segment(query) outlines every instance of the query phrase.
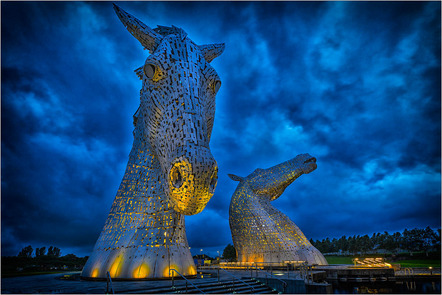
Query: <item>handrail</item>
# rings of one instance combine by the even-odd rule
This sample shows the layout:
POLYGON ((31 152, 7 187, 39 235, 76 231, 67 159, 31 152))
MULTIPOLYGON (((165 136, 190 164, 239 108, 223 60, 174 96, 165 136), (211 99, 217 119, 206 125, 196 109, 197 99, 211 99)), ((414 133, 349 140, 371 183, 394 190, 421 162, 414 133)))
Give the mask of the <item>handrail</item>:
MULTIPOLYGON (((170 277, 170 272, 173 271, 174 271, 178 274, 184 279, 185 279, 186 282, 186 294, 188 290, 188 285, 187 283, 189 283, 199 291, 203 294, 205 294, 204 292, 191 282, 175 269, 169 269, 169 275, 170 277)), ((172 288, 175 288, 174 283, 174 276, 172 276, 172 288)))
POLYGON ((272 274, 265 271, 256 267, 255 265, 252 265, 250 266, 256 269, 256 273, 257 275, 258 271, 262 271, 266 273, 266 277, 267 279, 267 274, 273 277, 283 283, 283 292, 284 294, 287 286, 287 282, 284 281, 277 277, 272 274))
POLYGON ((303 263, 305 264, 300 265, 300 274, 302 279, 307 280, 307 284, 308 283, 310 282, 310 278, 313 282, 312 266, 307 264, 308 263, 303 263))
POLYGON ((109 282, 110 284, 110 289, 112 292, 112 294, 115 294, 112 283, 112 279, 111 278, 110 273, 108 270, 106 273, 107 286, 106 287, 106 293, 109 294, 109 282))
MULTIPOLYGON (((252 292, 256 291, 255 290, 253 286, 247 283, 241 279, 234 275, 230 272, 220 267, 219 266, 218 271, 221 270, 225 271, 226 272, 235 278, 248 286, 252 288, 252 292)), ((219 283, 219 279, 220 277, 218 272, 218 274, 218 281, 219 283)))

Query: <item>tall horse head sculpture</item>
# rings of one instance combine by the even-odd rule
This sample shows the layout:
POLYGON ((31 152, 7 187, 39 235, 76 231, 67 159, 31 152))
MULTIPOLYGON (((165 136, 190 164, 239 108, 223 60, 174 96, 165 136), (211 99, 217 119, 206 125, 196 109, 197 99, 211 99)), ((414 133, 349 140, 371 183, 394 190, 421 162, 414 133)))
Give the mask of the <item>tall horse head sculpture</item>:
POLYGON ((117 15, 127 29, 150 54, 143 65, 134 71, 143 82, 140 94, 140 105, 134 116, 134 140, 126 170, 104 227, 92 253, 83 270, 82 278, 104 278, 109 270, 111 278, 130 279, 166 278, 177 274, 172 269, 184 275, 196 275, 196 270, 188 245, 185 230, 184 215, 193 215, 202 211, 212 196, 217 183, 217 164, 210 151, 209 144, 215 115, 215 96, 221 85, 220 77, 209 63, 223 52, 225 44, 198 45, 188 38, 186 32, 180 28, 159 26, 152 29, 114 4, 117 15))
POLYGON ((316 159, 308 154, 301 154, 292 159, 267 169, 257 169, 247 177, 241 177, 229 174, 230 179, 240 182, 231 199, 229 214, 229 221, 234 245, 240 262, 267 262, 302 261, 309 264, 328 265, 326 259, 309 241, 294 222, 281 212, 272 206, 270 202, 280 197, 286 188, 301 175, 310 173, 317 168, 316 159))

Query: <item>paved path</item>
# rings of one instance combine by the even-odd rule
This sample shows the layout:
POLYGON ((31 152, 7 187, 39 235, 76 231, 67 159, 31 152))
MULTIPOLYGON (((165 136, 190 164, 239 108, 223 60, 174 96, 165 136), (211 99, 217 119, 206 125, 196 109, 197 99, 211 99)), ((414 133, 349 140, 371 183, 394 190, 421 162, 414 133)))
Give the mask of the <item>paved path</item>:
MULTIPOLYGON (((104 293, 106 288, 106 282, 87 281, 87 282, 82 281, 68 280, 62 280, 58 278, 68 274, 62 274, 53 274, 29 276, 6 278, 1 278, 1 293, 6 294, 14 293, 19 294, 24 293, 28 294, 45 293, 99 293, 104 293)), ((72 275, 76 273, 68 273, 72 275)))
MULTIPOLYGON (((76 294, 102 294, 106 292, 106 281, 87 281, 78 279, 80 272, 73 272, 71 273, 65 273, 6 278, 1 278, 1 293, 6 294, 32 294, 43 293, 48 294, 53 293, 76 294), (70 274, 78 278, 74 280, 63 280, 59 278, 70 274)), ((159 280, 155 281, 113 281, 114 290, 118 293, 126 293, 132 290, 145 290, 147 293, 154 288, 171 286, 172 282, 169 280, 159 280)), ((216 277, 217 270, 204 269, 202 279, 200 273, 198 278, 189 280, 195 284, 199 284, 203 283, 214 282, 218 280, 216 277), (212 277, 206 273, 213 273, 212 277)), ((250 277, 250 270, 230 270, 230 274, 220 270, 220 280, 232 280, 232 274, 239 278, 244 277, 250 277)), ((282 279, 287 279, 287 271, 273 271, 273 274, 282 279)), ((414 275, 428 273, 429 269, 415 269, 414 275)), ((296 278, 300 278, 299 272, 292 272, 288 275, 291 279, 296 278)), ((185 285, 185 280, 175 280, 175 286, 181 286, 185 285)), ((440 268, 433 269, 433 274, 437 273, 440 274, 440 268)), ((266 275, 263 273, 259 274, 260 278, 266 275)), ((397 275, 401 275, 400 271, 397 275)))
MULTIPOLYGON (((1 293, 6 294, 32 294, 43 293, 48 294, 53 293, 76 294, 102 294, 106 292, 106 281, 88 281, 79 279, 80 272, 74 272, 70 273, 65 273, 41 275, 7 278, 1 278, 1 293), (73 275, 77 278, 73 280, 67 280, 59 279, 66 275, 73 275)), ((155 281, 114 281, 113 286, 116 293, 126 293, 132 290, 145 290, 147 293, 154 288, 163 287, 168 287, 172 285, 172 280, 157 280, 155 281)), ((216 277, 217 270, 204 270, 202 278, 198 273, 198 278, 189 280, 194 284, 199 284, 219 281, 216 277), (213 273, 214 277, 206 274, 213 273)), ((250 277, 250 271, 231 271, 237 278, 246 277, 250 277)), ((232 280, 231 274, 221 271, 220 274, 220 280, 232 280)), ((186 281, 181 279, 174 281, 175 286, 184 286, 186 281)))

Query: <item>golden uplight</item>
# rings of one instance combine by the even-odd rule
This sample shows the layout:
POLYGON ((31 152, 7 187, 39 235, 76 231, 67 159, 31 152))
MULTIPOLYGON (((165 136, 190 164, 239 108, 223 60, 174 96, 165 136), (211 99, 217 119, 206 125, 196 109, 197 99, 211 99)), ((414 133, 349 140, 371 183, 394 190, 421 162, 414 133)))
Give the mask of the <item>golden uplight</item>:
POLYGON ((174 269, 179 272, 180 272, 180 270, 177 265, 170 265, 170 267, 166 267, 163 273, 163 276, 166 277, 173 277, 180 276, 174 271, 170 271, 173 269, 174 269))
POLYGON ((114 261, 109 271, 110 273, 111 278, 113 278, 118 277, 121 271, 120 265, 123 259, 123 256, 121 255, 119 256, 117 256, 117 257, 114 261))
POLYGON ((191 275, 196 275, 197 273, 195 266, 192 265, 188 267, 188 274, 191 275))
POLYGON ((142 263, 139 267, 135 268, 134 272, 133 273, 133 277, 136 278, 146 278, 149 274, 149 268, 147 264, 146 263, 142 263))

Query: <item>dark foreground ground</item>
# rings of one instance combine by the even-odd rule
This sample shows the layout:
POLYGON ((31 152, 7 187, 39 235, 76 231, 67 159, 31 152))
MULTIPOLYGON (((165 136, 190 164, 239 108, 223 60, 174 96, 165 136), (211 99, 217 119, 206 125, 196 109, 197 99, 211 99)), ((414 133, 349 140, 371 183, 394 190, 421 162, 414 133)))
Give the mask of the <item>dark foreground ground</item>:
MULTIPOLYGON (((73 272, 69 273, 64 273, 6 278, 1 278, 1 294, 34 294, 38 293, 49 294, 59 293, 66 294, 101 294, 106 293, 107 281, 86 281, 78 279, 80 272, 73 272)), ((436 281, 436 285, 428 285, 426 292, 419 291, 419 281, 417 289, 407 283, 402 284, 402 288, 398 289, 384 288, 386 286, 354 283, 350 286, 347 282, 344 286, 339 282, 333 285, 333 293, 366 293, 372 291, 376 291, 380 293, 440 293, 440 268, 432 270, 433 277, 433 281, 436 281), (439 275, 435 280, 434 274, 439 275)), ((157 289, 160 287, 170 287, 172 282, 168 280, 160 280, 158 281, 113 281, 113 287, 116 293, 131 293, 131 290, 143 290, 143 293, 150 293, 149 290, 157 289)), ((198 278, 190 280, 195 284, 214 282, 218 280, 215 275, 217 271, 211 270, 203 270, 203 276, 199 275, 198 278), (212 273, 214 277, 208 274, 212 273)), ((291 271, 289 275, 284 271, 275 271, 272 273, 283 279, 289 277, 292 279, 301 279, 300 273, 291 271)), ((242 270, 231 270, 230 272, 239 277, 250 277, 250 271, 242 270)), ((415 269, 413 275, 422 277, 429 276, 428 269, 415 269)), ((232 280, 231 275, 220 272, 220 280, 232 280)), ((402 270, 395 273, 397 278, 409 275, 409 273, 402 270)), ((177 287, 186 285, 184 280, 175 280, 174 284, 177 287)), ((337 267, 345 267, 343 266, 334 266, 337 267)))
MULTIPOLYGON (((1 283, 1 294, 21 294, 25 293, 30 294, 41 293, 48 294, 52 293, 77 294, 101 294, 106 293, 107 281, 88 281, 79 279, 80 272, 72 272, 63 274, 51 274, 20 277, 2 278, 1 283), (72 276, 73 280, 66 277, 72 276), (63 279, 64 277, 68 279, 63 279)), ((171 280, 157 280, 155 281, 115 281, 112 283, 115 293, 130 293, 130 290, 138 290, 142 289, 149 294, 149 290, 164 286, 164 287, 173 285, 171 280)), ((216 281, 219 279, 208 276, 199 275, 198 278, 189 280, 193 283, 198 283, 216 281)), ((174 280, 175 286, 185 286, 185 280, 174 280)), ((235 271, 235 275, 241 276, 246 275, 250 275, 250 272, 244 271, 235 271)), ((229 275, 225 274, 220 274, 220 280, 224 280, 229 279, 229 275)))

